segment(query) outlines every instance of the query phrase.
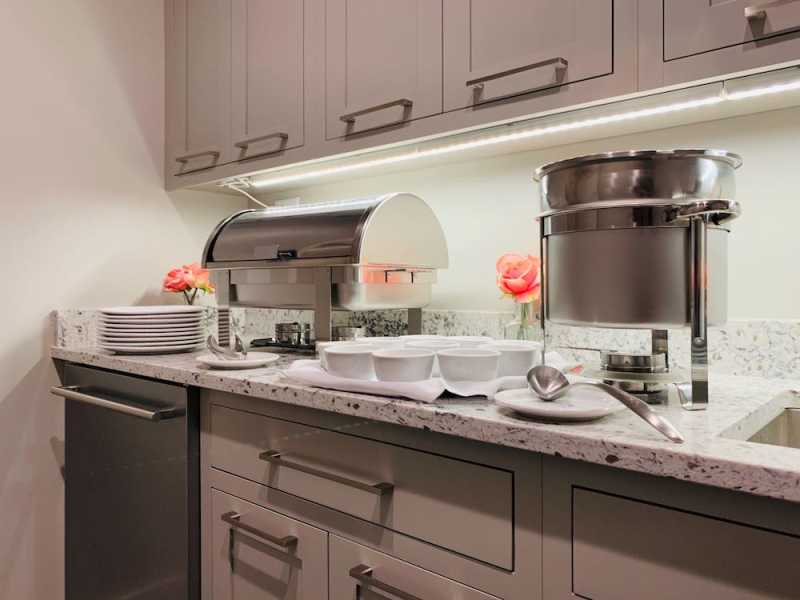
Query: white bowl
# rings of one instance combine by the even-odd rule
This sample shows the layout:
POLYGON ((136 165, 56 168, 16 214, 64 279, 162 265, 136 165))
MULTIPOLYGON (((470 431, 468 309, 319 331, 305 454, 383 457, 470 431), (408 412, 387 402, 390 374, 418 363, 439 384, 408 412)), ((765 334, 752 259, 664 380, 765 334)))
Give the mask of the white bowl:
POLYGON ((430 351, 408 348, 403 349, 386 349, 373 352, 373 360, 375 372, 378 380, 392 382, 410 382, 426 380, 431 377, 435 355, 430 351))
POLYGON ((422 334, 409 334, 399 336, 403 342, 408 343, 414 341, 440 340, 445 338, 445 336, 438 335, 422 334))
POLYGON ((399 349, 404 347, 405 343, 404 341, 397 337, 375 337, 373 338, 365 338, 369 343, 381 349, 399 349))
POLYGON ((541 349, 541 344, 535 342, 519 340, 506 340, 493 342, 479 347, 498 351, 501 355, 498 368, 498 377, 509 376, 524 376, 537 361, 538 355, 541 349))
POLYGON ((322 368, 327 370, 327 360, 326 351, 331 347, 340 347, 352 345, 364 346, 365 345, 372 347, 371 342, 357 340, 353 341, 341 341, 332 341, 316 342, 316 351, 319 357, 322 368))
POLYGON ((482 348, 455 348, 438 351, 437 356, 442 378, 449 381, 490 381, 497 377, 499 361, 501 353, 495 350, 482 348))
POLYGON ((471 347, 477 347, 494 341, 493 338, 486 336, 452 336, 447 338, 448 340, 456 342, 462 347, 466 348, 471 347))
POLYGON ((447 338, 436 338, 438 339, 420 340, 409 341, 405 343, 405 347, 421 350, 427 350, 435 352, 442 350, 460 347, 459 342, 451 341, 447 338))
POLYGON ((349 344, 333 345, 325 348, 326 370, 333 375, 344 378, 351 379, 367 380, 374 379, 374 370, 372 353, 379 349, 370 344, 353 343, 349 344))

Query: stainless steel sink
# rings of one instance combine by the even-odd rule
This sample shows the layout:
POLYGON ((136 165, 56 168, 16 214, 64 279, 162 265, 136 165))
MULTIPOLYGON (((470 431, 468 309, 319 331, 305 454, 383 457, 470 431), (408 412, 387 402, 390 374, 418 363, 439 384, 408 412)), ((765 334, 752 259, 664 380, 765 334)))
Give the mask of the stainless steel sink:
POLYGON ((800 408, 786 408, 776 417, 750 437, 748 441, 759 443, 795 448, 800 448, 800 408))

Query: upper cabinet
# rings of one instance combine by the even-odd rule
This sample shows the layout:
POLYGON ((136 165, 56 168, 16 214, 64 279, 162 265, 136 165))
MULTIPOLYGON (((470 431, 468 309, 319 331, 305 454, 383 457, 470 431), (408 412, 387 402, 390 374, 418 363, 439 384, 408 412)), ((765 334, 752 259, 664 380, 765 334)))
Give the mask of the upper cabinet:
POLYGON ((166 65, 167 104, 166 115, 166 173, 172 175, 185 174, 206 170, 229 161, 233 154, 230 141, 231 0, 167 0, 165 5, 166 13, 167 58, 166 65))
POLYGON ((556 91, 562 85, 613 73, 613 0, 595 0, 588 2, 575 0, 444 0, 444 110, 453 110, 548 90, 556 91))
POLYGON ((646 89, 726 75, 800 59, 800 0, 642 0, 639 4, 639 89, 646 89))
POLYGON ((303 112, 304 2, 300 0, 232 0, 232 81, 231 86, 232 112, 232 137, 234 160, 243 161, 269 156, 286 149, 302 146, 304 141, 303 112))
POLYGON ((400 127, 412 120, 442 112, 442 0, 326 0, 324 4, 325 16, 325 72, 326 138, 331 139, 400 127))
POLYGON ((671 60, 755 41, 768 39, 800 28, 800 0, 774 0, 770 1, 742 0, 713 1, 701 0, 667 0, 664 5, 664 60, 671 60))

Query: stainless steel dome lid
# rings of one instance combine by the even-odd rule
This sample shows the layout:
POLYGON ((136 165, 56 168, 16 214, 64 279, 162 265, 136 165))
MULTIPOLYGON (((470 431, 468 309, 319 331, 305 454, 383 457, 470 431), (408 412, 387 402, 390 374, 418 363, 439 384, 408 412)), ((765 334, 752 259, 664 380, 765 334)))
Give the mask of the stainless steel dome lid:
POLYGON ((741 156, 724 150, 710 149, 675 149, 671 150, 629 150, 580 156, 546 164, 536 170, 534 179, 540 182, 542 206, 544 210, 556 210, 592 203, 632 200, 665 200, 674 202, 706 199, 735 198, 735 171, 742 163, 741 156))

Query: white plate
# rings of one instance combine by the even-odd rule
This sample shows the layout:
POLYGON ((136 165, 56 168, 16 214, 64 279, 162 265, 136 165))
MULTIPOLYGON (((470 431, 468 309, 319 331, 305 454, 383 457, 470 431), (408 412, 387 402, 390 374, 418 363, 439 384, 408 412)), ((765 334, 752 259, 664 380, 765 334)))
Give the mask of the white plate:
POLYGON ((98 340, 102 343, 118 343, 122 344, 135 343, 181 343, 198 342, 203 341, 204 335, 188 335, 168 336, 158 335, 149 337, 145 336, 111 336, 99 335, 98 340))
POLYGON ((160 354, 189 351, 199 347, 199 343, 168 346, 123 346, 107 344, 100 344, 101 349, 124 354, 160 354))
POLYGON ((99 344, 104 345, 111 344, 119 346, 129 346, 133 347, 140 346, 167 346, 191 344, 197 345, 204 342, 204 338, 194 338, 196 339, 167 341, 155 340, 138 341, 126 340, 116 340, 110 341, 102 340, 98 340, 99 344))
POLYGON ((100 323, 107 324, 145 324, 149 323, 158 324, 188 324, 199 323, 203 320, 202 316, 179 316, 173 317, 166 315, 162 317, 113 317, 101 316, 100 323))
POLYGON ((141 306, 119 307, 101 308, 100 312, 105 315, 134 316, 159 315, 180 315, 200 313, 205 309, 200 306, 176 305, 162 306, 141 306))
POLYGON ((144 323, 140 324, 99 324, 98 330, 115 333, 144 332, 150 332, 173 331, 179 332, 186 331, 202 331, 203 327, 202 323, 177 324, 163 324, 144 323))
POLYGON ((238 360, 227 360, 218 358, 211 354, 206 354, 195 357, 198 362, 211 368, 228 369, 248 369, 261 367, 276 362, 280 359, 280 355, 266 352, 251 352, 246 359, 238 360))
POLYGON ((595 420, 609 415, 625 407, 620 402, 608 396, 599 390, 588 388, 576 388, 560 398, 551 402, 545 402, 528 389, 515 389, 498 392, 494 399, 497 405, 510 409, 525 416, 550 421, 584 421, 595 420))
POLYGON ((201 329, 196 329, 179 331, 169 330, 163 330, 154 332, 129 330, 117 331, 99 330, 98 337, 104 338, 123 339, 145 339, 161 338, 165 339, 176 338, 199 338, 204 337, 204 333, 201 329))

